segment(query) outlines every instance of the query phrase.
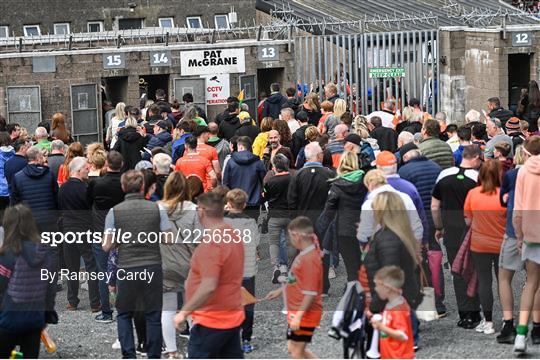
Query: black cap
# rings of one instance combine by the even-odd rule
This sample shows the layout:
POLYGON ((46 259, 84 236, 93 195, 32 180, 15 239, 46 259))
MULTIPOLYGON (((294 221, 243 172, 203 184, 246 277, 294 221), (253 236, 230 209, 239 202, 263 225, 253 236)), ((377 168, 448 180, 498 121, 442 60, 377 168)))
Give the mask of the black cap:
POLYGON ((162 129, 165 130, 169 130, 167 122, 163 120, 161 120, 157 121, 154 125, 154 126, 158 126, 162 129))
POLYGON ((345 142, 349 142, 359 146, 361 146, 362 140, 362 138, 358 135, 353 133, 346 136, 344 140, 345 142))
POLYGON ((399 152, 401 160, 403 161, 403 158, 406 153, 412 150, 418 149, 418 147, 413 141, 402 146, 399 152))
POLYGON ((301 111, 297 113, 296 118, 299 121, 303 122, 307 122, 308 118, 308 116, 307 112, 303 111, 301 111))

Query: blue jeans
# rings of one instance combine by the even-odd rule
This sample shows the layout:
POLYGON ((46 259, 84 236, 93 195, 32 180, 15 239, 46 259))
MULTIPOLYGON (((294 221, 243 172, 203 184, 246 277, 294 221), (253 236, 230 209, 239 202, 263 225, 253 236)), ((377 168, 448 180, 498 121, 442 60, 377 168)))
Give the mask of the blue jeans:
POLYGON ((413 334, 414 342, 414 346, 418 346, 419 336, 419 321, 416 315, 415 311, 411 310, 410 315, 411 313, 411 319, 413 334))
MULTIPOLYGON (((108 253, 102 250, 101 244, 92 244, 92 250, 96 261, 98 272, 103 273, 107 273, 107 267, 108 253)), ((101 308, 103 314, 112 315, 113 311, 110 306, 109 296, 108 285, 105 280, 100 280, 98 285, 101 302, 101 308)))
POLYGON ((116 305, 118 313, 117 318, 118 336, 121 346, 123 358, 136 358, 133 330, 133 317, 138 301, 142 301, 142 310, 144 314, 146 326, 146 346, 148 358, 161 358, 162 336, 161 322, 163 277, 161 265, 151 265, 153 266, 138 267, 126 269, 118 269, 126 272, 121 277, 132 275, 139 274, 145 270, 154 274, 151 282, 142 279, 134 280, 121 279, 119 274, 117 281, 117 298, 116 305))
POLYGON ((236 327, 231 329, 217 329, 209 328, 198 324, 191 327, 190 337, 188 345, 188 358, 193 359, 243 359, 243 355, 240 342, 240 327, 236 327))

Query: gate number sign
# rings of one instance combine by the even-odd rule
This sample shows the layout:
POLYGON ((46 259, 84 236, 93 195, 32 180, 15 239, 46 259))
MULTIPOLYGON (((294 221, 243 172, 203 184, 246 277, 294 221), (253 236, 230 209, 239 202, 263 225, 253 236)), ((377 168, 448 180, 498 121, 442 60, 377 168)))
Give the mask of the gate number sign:
POLYGON ((369 77, 370 79, 377 78, 388 78, 405 77, 405 69, 403 68, 395 67, 393 68, 369 68, 369 77))
POLYGON ((171 54, 170 50, 166 50, 162 51, 154 51, 150 52, 150 66, 170 66, 171 64, 171 54))
POLYGON ((103 54, 103 65, 104 69, 121 69, 125 68, 125 54, 123 53, 115 53, 117 54, 111 53, 113 54, 109 53, 107 54, 103 54))
POLYGON ((258 47, 258 60, 261 61, 279 61, 279 47, 277 46, 260 46, 262 47, 258 47))
POLYGON ((512 33, 512 46, 516 47, 531 46, 532 46, 532 33, 530 32, 515 32, 517 33, 512 33))

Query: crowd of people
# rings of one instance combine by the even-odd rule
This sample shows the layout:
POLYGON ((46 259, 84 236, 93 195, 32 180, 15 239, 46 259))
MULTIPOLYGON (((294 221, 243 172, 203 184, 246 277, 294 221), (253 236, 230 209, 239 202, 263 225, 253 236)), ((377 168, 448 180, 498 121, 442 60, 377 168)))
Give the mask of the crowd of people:
POLYGON ((73 140, 60 112, 38 126, 32 137, 19 124, 0 122, 0 206, 3 218, 0 269, 0 358, 8 357, 15 347, 27 357, 38 357, 41 330, 48 324, 58 323, 55 300, 66 286, 67 311, 78 311, 81 257, 87 277, 90 310, 98 323, 117 322, 118 340, 115 345, 126 359, 144 353, 150 358, 177 358, 186 351, 190 358, 240 358, 256 349, 253 345, 257 263, 267 256, 273 266, 268 281, 277 286, 264 299, 283 298, 287 314, 287 349, 293 358, 315 358, 307 347, 320 324, 326 298, 332 285, 340 289, 358 281, 365 295, 365 328, 369 339, 374 329, 382 333, 379 343, 382 358, 412 358, 421 343, 416 310, 424 301, 422 288, 434 287, 436 316, 447 317, 446 303, 456 301, 459 315, 457 326, 488 335, 495 333, 493 273, 497 279, 504 320, 496 342, 513 344, 516 352, 526 352, 528 338, 540 345, 540 289, 539 207, 535 191, 540 184, 540 139, 535 106, 540 107, 540 93, 534 81, 518 114, 502 108, 498 97, 487 99, 487 111, 470 110, 465 119, 448 120, 445 113, 428 114, 414 98, 399 112, 395 100, 387 98, 381 111, 354 116, 331 82, 324 87, 324 94, 310 93, 300 100, 294 87, 281 94, 280 84, 271 84, 271 94, 251 116, 247 105, 231 95, 224 110, 211 121, 189 94, 169 105, 162 89, 141 109, 121 103, 105 113, 105 143, 82 144, 73 140), (455 300, 445 298, 443 249, 451 269, 455 300), (340 259, 344 264, 348 284, 335 283, 340 259), (526 270, 525 286, 511 282, 517 271, 526 270), (176 333, 189 338, 187 350, 177 348, 176 333), (514 322, 514 290, 520 293, 519 318, 514 322), (262 253, 261 238, 268 241, 269 254, 262 253), (43 241, 64 234, 60 244, 43 241), (121 241, 123 234, 133 235, 134 241, 121 241), (160 241, 142 241, 153 233, 160 241), (77 276, 61 278, 64 269, 77 276), (52 275, 44 282, 43 270, 52 275))

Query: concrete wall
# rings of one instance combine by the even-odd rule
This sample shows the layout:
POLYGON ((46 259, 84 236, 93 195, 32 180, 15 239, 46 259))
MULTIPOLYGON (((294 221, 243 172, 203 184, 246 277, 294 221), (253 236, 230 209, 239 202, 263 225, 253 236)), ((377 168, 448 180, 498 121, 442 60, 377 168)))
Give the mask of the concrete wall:
MULTIPOLYGON (((67 116, 67 123, 71 123, 70 86, 76 84, 101 84, 101 78, 123 76, 128 77, 128 86, 126 103, 135 106, 139 106, 139 87, 138 83, 140 75, 149 75, 166 74, 170 75, 168 91, 171 101, 173 96, 174 78, 181 78, 180 61, 180 49, 171 48, 172 62, 172 67, 149 67, 149 50, 143 47, 132 50, 121 49, 126 52, 126 69, 104 70, 102 55, 107 49, 86 50, 81 55, 81 51, 65 51, 56 56, 56 73, 33 73, 32 64, 32 54, 19 54, 1 55, 0 61, 0 114, 7 118, 6 99, 6 86, 40 85, 41 89, 42 119, 50 119, 55 112, 62 112, 67 116)), ((283 81, 284 88, 295 83, 295 66, 293 53, 287 53, 287 41, 271 42, 279 47, 281 60, 273 62, 260 62, 257 57, 257 47, 262 44, 251 40, 249 45, 244 41, 239 43, 231 42, 225 44, 203 45, 189 45, 189 50, 228 47, 245 47, 245 56, 246 70, 244 74, 230 74, 230 89, 231 95, 237 95, 239 91, 239 75, 246 75, 257 74, 257 69, 276 68, 284 68, 283 81)), ((223 110, 223 105, 208 107, 207 111, 211 118, 223 110)))
POLYGON ((511 32, 507 33, 507 39, 502 39, 502 31, 493 30, 457 29, 440 31, 440 53, 445 62, 441 64, 440 71, 441 87, 441 109, 449 115, 451 122, 462 123, 467 112, 472 109, 479 111, 486 109, 487 99, 496 96, 500 98, 502 106, 507 108, 509 104, 509 93, 508 54, 531 54, 530 79, 537 79, 540 48, 540 30, 533 31, 534 37, 532 47, 512 47, 511 32))
POLYGON ((210 28, 214 28, 214 14, 228 14, 233 4, 238 15, 239 24, 247 22, 252 24, 255 17, 255 0, 237 0, 233 2, 226 0, 200 1, 194 0, 117 0, 113 1, 105 0, 87 0, 83 1, 65 0, 3 0, 0 13, 0 25, 8 25, 10 33, 14 32, 16 36, 23 36, 23 25, 40 24, 42 34, 54 33, 53 23, 70 23, 71 32, 86 32, 87 26, 87 21, 103 21, 106 32, 115 29, 117 20, 121 18, 144 18, 146 27, 158 27, 158 17, 173 17, 175 26, 186 27, 186 17, 193 16, 200 16, 205 27, 207 23, 210 28))

